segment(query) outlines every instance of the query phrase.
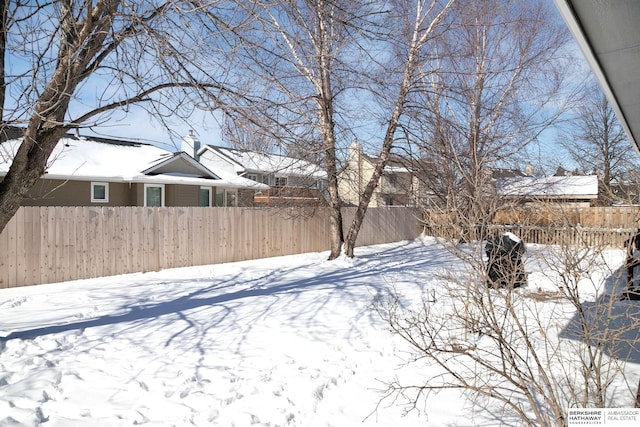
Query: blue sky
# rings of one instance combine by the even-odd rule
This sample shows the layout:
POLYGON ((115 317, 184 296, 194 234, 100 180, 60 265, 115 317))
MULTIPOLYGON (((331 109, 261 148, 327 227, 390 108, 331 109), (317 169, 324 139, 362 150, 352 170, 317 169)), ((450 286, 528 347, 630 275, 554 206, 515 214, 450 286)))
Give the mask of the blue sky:
MULTIPOLYGON (((188 122, 177 118, 166 119, 165 124, 140 107, 131 107, 128 112, 117 110, 109 114, 101 125, 81 130, 80 134, 120 138, 139 141, 153 144, 169 150, 176 150, 180 148, 181 138, 193 130, 203 144, 228 145, 223 141, 220 129, 221 117, 210 112, 195 111, 189 118, 188 122)), ((72 109, 91 108, 96 96, 109 90, 109 82, 97 76, 91 77, 79 93, 72 109)), ((555 143, 557 138, 555 131, 551 130, 545 132, 541 142, 540 153, 549 159, 567 163, 565 159, 558 156, 558 149, 555 143)), ((15 68, 21 67, 17 62, 9 63, 15 68)), ((572 49, 578 50, 577 44, 572 41, 572 49)), ((583 59, 580 52, 577 57, 583 59)), ((372 136, 371 140, 380 140, 372 136)), ((585 60, 583 67, 587 67, 585 60)), ((14 73, 20 70, 13 69, 14 73)))
POLYGON ((160 121, 141 107, 132 107, 128 113, 121 111, 115 111, 108 122, 103 125, 88 129, 81 130, 81 135, 94 135, 104 137, 112 137, 149 143, 171 151, 179 150, 182 137, 186 136, 191 129, 197 135, 203 144, 220 145, 227 145, 222 141, 220 121, 220 116, 210 112, 195 112, 188 123, 176 118, 168 122, 170 130, 165 127, 160 121))

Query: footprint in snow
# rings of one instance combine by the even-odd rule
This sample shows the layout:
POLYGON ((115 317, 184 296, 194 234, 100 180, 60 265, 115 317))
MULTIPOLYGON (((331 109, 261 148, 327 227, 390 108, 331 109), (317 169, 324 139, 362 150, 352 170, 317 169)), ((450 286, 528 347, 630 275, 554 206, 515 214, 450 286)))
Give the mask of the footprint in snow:
POLYGON ((29 298, 27 297, 21 297, 17 298, 13 298, 7 301, 3 302, 0 303, 0 307, 2 307, 6 306, 10 308, 15 308, 20 306, 29 300, 29 298))

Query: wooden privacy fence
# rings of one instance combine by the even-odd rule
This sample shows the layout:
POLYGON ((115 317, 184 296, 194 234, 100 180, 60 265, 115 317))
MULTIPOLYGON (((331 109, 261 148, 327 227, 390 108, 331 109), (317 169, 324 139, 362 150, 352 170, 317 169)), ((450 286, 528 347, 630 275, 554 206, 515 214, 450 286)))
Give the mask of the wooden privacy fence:
MULTIPOLYGON (((523 208, 504 210, 497 212, 488 228, 493 230, 510 231, 519 236, 529 243, 552 244, 561 244, 581 246, 605 246, 623 248, 629 238, 637 233, 640 226, 640 207, 633 206, 615 207, 565 208, 539 206, 535 208, 523 208)), ((425 233, 438 237, 453 238, 460 237, 460 226, 451 222, 453 216, 440 212, 429 212, 425 217, 425 233)))
POLYGON ((594 207, 575 208, 541 205, 534 208, 516 208, 499 210, 493 217, 493 222, 497 224, 515 224, 545 226, 579 225, 586 228, 637 228, 640 224, 640 206, 594 207))
MULTIPOLYGON (((615 229, 572 226, 537 226, 492 224, 488 226, 486 232, 492 231, 503 232, 511 232, 523 239, 527 243, 536 243, 550 245, 591 246, 625 248, 627 240, 636 233, 636 229, 619 228, 615 229)), ((461 237, 460 227, 452 224, 430 224, 425 226, 425 234, 448 239, 461 237)))
MULTIPOLYGON (((23 286, 138 272, 154 271, 167 268, 221 263, 327 250, 330 246, 329 234, 329 212, 327 208, 211 208, 189 207, 154 208, 132 207, 22 207, 0 234, 0 288, 23 286)), ((369 208, 357 242, 358 246, 384 243, 415 238, 421 233, 422 229, 414 209, 394 208, 369 208)), ((344 208, 343 213, 346 230, 353 216, 355 208, 344 208)))

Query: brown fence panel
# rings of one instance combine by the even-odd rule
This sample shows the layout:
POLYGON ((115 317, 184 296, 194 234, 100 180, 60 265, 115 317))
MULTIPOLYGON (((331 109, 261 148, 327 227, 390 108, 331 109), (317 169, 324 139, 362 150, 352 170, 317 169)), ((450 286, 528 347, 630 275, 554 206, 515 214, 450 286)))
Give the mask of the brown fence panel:
MULTIPOLYGON (((628 239, 640 230, 640 207, 635 206, 572 208, 548 207, 544 206, 533 209, 517 208, 497 212, 493 219, 492 228, 511 231, 530 243, 551 244, 563 244, 581 246, 605 246, 621 248, 625 246, 628 239)), ((425 214, 425 227, 426 233, 437 237, 450 238, 456 238, 462 236, 459 227, 451 223, 451 217, 438 212, 425 214)))
MULTIPOLYGON (((574 208, 547 206, 539 206, 535 208, 519 207, 497 211, 492 222, 500 224, 552 225, 556 226, 565 225, 580 225, 584 227, 615 228, 638 228, 640 224, 640 206, 591 207, 583 208, 574 208)), ((444 215, 435 213, 429 217, 436 219, 444 215)))
MULTIPOLYGON (((420 210, 402 207, 388 206, 390 207, 369 208, 366 213, 365 218, 356 241, 356 246, 363 246, 379 244, 402 240, 414 239, 423 231, 420 210)), ((344 232, 347 233, 354 216, 357 208, 345 208, 343 211, 343 218, 344 232)))
MULTIPOLYGON (((329 213, 327 208, 312 207, 296 208, 203 208, 197 207, 155 208, 133 207, 22 207, 0 234, 0 288, 47 283, 128 273, 152 271, 168 268, 229 262, 326 250, 330 247, 329 213)), ((414 238, 421 233, 421 223, 412 209, 394 208, 369 208, 357 241, 358 245, 378 244, 414 238)), ((356 209, 345 209, 345 230, 349 225, 356 209)))

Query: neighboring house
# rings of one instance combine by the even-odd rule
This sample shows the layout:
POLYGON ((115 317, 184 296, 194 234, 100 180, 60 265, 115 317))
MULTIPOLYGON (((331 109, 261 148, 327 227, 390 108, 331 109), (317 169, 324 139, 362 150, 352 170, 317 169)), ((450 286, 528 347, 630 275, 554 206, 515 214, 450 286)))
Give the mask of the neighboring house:
POLYGON ((192 137, 183 150, 187 151, 190 147, 188 143, 192 142, 196 158, 205 166, 216 171, 221 171, 243 177, 270 187, 256 191, 253 197, 253 203, 258 206, 291 205, 315 205, 324 204, 326 200, 327 179, 326 174, 319 166, 305 160, 285 156, 211 145, 205 145, 199 148, 199 142, 192 137))
MULTIPOLYGON (((622 179, 613 178, 607 187, 601 180, 599 186, 599 202, 601 206, 607 205, 618 206, 632 206, 640 204, 640 174, 634 169, 628 169, 625 173, 622 179)), ((575 170, 574 172, 568 171, 559 166, 554 175, 557 176, 563 176, 580 175, 575 170)))
POLYGON ((499 179, 496 183, 498 194, 518 204, 525 205, 533 205, 543 203, 561 204, 568 207, 589 207, 598 199, 598 179, 596 175, 586 176, 562 176, 540 177, 516 177, 499 179))
MULTIPOLYGON (((104 138, 67 136, 60 140, 50 157, 46 172, 31 190, 23 205, 28 206, 236 206, 238 202, 238 191, 265 190, 267 186, 221 171, 214 172, 196 161, 189 155, 183 152, 174 153, 148 144, 104 138)), ((18 138, 0 143, 0 181, 5 176, 22 139, 18 138)))
MULTIPOLYGON (((382 175, 369 203, 369 207, 389 206, 393 205, 406 206, 413 206, 415 202, 416 181, 410 171, 400 159, 391 158, 387 163, 382 175)), ((359 205, 360 197, 373 174, 377 159, 363 153, 362 146, 357 142, 353 142, 349 148, 347 161, 343 170, 339 175, 339 193, 344 203, 350 205, 359 205)))

